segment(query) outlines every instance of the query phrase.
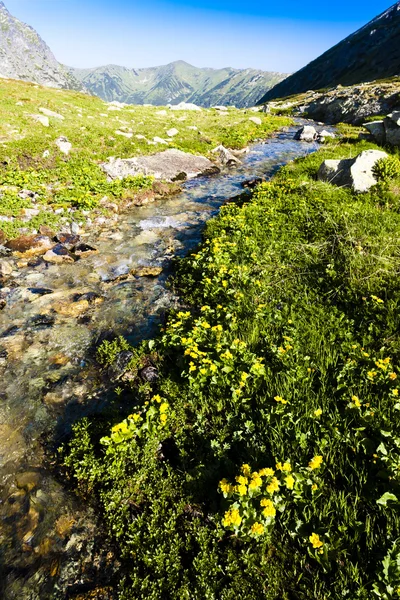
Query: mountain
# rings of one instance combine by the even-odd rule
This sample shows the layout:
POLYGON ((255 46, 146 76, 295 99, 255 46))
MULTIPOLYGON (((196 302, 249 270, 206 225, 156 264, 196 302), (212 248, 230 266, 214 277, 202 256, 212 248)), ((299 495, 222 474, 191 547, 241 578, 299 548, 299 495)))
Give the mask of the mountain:
POLYGON ((66 67, 58 63, 50 49, 35 30, 11 15, 2 1, 0 1, 0 77, 29 81, 49 87, 83 90, 82 84, 76 80, 66 67))
POLYGON ((268 91, 260 100, 259 104, 273 99, 285 97, 310 90, 315 90, 342 85, 351 85, 364 82, 391 77, 400 74, 400 1, 374 19, 355 33, 351 35, 318 58, 268 91))
POLYGON ((92 93, 107 101, 118 101, 133 104, 142 104, 165 105, 169 103, 190 102, 206 107, 219 104, 241 107, 253 106, 265 91, 283 79, 286 75, 274 72, 267 72, 251 69, 240 70, 231 68, 217 69, 195 67, 183 61, 177 61, 166 65, 149 68, 133 69, 112 65, 90 69, 71 69, 71 73, 92 93))

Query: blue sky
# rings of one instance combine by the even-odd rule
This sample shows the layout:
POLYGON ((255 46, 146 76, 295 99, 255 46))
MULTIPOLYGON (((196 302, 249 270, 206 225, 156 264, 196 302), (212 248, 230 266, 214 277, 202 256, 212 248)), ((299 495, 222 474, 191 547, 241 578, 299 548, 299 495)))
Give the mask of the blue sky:
POLYGON ((390 0, 335 0, 335 2, 298 0, 188 0, 3 0, 11 13, 34 27, 49 45, 60 62, 77 67, 93 67, 112 63, 132 67, 154 66, 181 59, 200 67, 208 66, 218 68, 228 66, 239 68, 253 67, 265 70, 292 72, 300 68, 393 4, 390 0))

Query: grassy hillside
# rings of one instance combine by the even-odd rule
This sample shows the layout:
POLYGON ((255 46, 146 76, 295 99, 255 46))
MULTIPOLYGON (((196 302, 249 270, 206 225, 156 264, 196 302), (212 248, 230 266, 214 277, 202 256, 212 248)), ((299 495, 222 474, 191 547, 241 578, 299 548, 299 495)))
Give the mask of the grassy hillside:
MULTIPOLYGON (((398 258, 400 251, 399 159, 394 159, 377 187, 361 195, 317 181, 316 174, 324 158, 345 158, 376 146, 353 139, 350 127, 342 129, 349 138, 282 169, 272 182, 260 185, 249 203, 224 207, 217 218, 208 223, 201 248, 177 264, 174 287, 181 295, 183 308, 170 315, 158 338, 133 351, 126 383, 117 382, 115 410, 105 419, 85 420, 76 426, 66 461, 80 493, 97 498, 106 521, 119 546, 128 575, 121 583, 121 599, 202 598, 230 600, 359 599, 397 599, 400 593, 399 500, 400 431, 399 418, 400 320, 398 258), (137 373, 147 364, 156 364, 160 378, 152 383, 144 383, 137 373)), ((98 352, 98 361, 106 371, 129 346, 121 339, 103 343, 98 352)))
POLYGON ((400 2, 396 2, 392 7, 366 25, 355 33, 351 35, 305 67, 289 77, 269 91, 260 99, 260 103, 294 94, 301 93, 311 89, 315 90, 340 85, 349 85, 400 75, 400 2))
POLYGON ((253 106, 264 92, 283 79, 286 75, 279 73, 247 69, 242 70, 229 68, 217 69, 195 67, 183 61, 177 61, 167 65, 142 69, 130 69, 113 65, 91 69, 71 69, 71 73, 81 81, 90 92, 108 101, 116 100, 132 104, 144 104, 149 103, 155 105, 177 104, 182 101, 195 103, 201 106, 208 107, 219 104, 246 107, 253 106))
POLYGON ((205 110, 200 112, 160 111, 156 108, 135 106, 122 109, 109 106, 100 99, 76 92, 56 90, 10 80, 0 80, 0 205, 1 228, 9 238, 15 236, 21 227, 36 231, 41 224, 57 225, 63 218, 84 220, 89 216, 81 212, 97 208, 101 198, 107 195, 117 202, 142 188, 151 186, 150 178, 136 177, 123 182, 108 183, 99 165, 111 156, 124 158, 153 153, 169 148, 177 148, 184 151, 212 156, 211 150, 221 143, 230 148, 241 148, 253 139, 267 136, 290 120, 261 115, 263 125, 257 126, 249 120, 250 114, 237 110, 230 110, 228 115, 222 117, 216 110, 205 110), (50 116, 48 128, 31 116, 42 115, 40 108, 52 110, 64 119, 50 116), (61 153, 54 142, 61 136, 67 137, 73 147, 68 157, 61 153), (168 144, 156 144, 153 137, 167 138, 167 132, 172 126, 180 131, 168 144), (18 196, 23 188, 38 193, 37 202, 18 196), (39 208, 39 213, 29 220, 21 218, 25 211, 39 208))

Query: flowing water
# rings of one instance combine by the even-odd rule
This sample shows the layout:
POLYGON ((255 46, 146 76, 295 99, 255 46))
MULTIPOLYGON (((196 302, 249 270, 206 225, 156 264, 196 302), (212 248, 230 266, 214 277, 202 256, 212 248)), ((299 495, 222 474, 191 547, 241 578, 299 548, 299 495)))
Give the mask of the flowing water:
POLYGON ((103 394, 99 393, 93 361, 93 349, 102 336, 112 331, 136 342, 154 335, 165 310, 174 305, 175 300, 165 286, 172 255, 184 255, 199 243, 204 223, 216 214, 224 201, 243 192, 242 183, 256 177, 270 177, 281 165, 316 150, 317 145, 292 140, 296 129, 291 128, 272 139, 252 145, 239 166, 212 177, 203 177, 187 182, 179 195, 141 207, 136 207, 120 217, 117 223, 89 235, 85 241, 96 246, 99 251, 73 264, 49 265, 39 260, 36 266, 21 269, 16 273, 11 287, 0 289, 0 297, 7 301, 0 315, 0 597, 10 600, 69 598, 97 586, 105 588, 115 566, 112 549, 105 547, 93 510, 81 506, 45 466, 43 440, 52 437, 57 442, 74 420, 93 410, 101 410, 103 394), (128 276, 132 269, 141 266, 161 266, 164 272, 157 278, 128 276))

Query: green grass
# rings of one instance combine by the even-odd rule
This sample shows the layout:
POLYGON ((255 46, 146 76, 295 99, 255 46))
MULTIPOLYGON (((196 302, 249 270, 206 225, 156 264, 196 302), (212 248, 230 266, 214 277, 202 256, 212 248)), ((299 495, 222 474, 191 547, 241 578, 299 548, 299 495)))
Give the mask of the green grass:
MULTIPOLYGON (((174 285, 186 308, 171 315, 159 337, 134 352, 133 381, 117 389, 117 406, 121 406, 121 393, 126 411, 78 423, 65 460, 80 492, 98 500, 108 527, 117 540, 127 573, 120 586, 120 599, 188 598, 266 600, 398 598, 400 587, 400 519, 399 515, 400 423, 399 418, 400 312, 399 283, 400 228, 399 175, 360 195, 315 180, 322 159, 350 157, 374 145, 352 140, 343 144, 335 142, 315 154, 284 167, 271 183, 262 184, 245 206, 228 205, 207 225, 202 247, 177 264, 174 285), (141 383, 136 373, 150 361, 156 364, 161 376, 155 386, 141 383)), ((103 367, 114 361, 121 341, 101 349, 103 367)))
MULTIPOLYGON (((130 106, 119 111, 108 111, 108 105, 98 98, 75 92, 49 89, 22 82, 1 79, 0 89, 0 192, 5 191, 13 205, 12 213, 2 211, 4 203, 0 203, 0 214, 15 217, 15 221, 3 226, 8 236, 17 235, 20 225, 35 229, 39 221, 45 222, 54 208, 89 210, 98 207, 99 200, 106 195, 117 201, 128 192, 133 193, 152 186, 152 179, 140 176, 120 183, 109 183, 99 165, 111 156, 125 158, 158 152, 170 147, 197 154, 204 154, 212 158, 211 150, 221 143, 229 148, 241 148, 256 138, 264 138, 292 121, 286 119, 261 115, 263 125, 257 126, 249 120, 250 114, 231 108, 227 116, 221 116, 219 112, 211 109, 200 112, 172 111, 159 115, 160 107, 130 106), (23 188, 38 192, 38 202, 42 206, 40 219, 22 224, 19 220, 21 205, 18 194, 23 188), (64 121, 50 116, 50 126, 46 127, 34 121, 31 115, 40 114, 39 108, 47 108, 63 116, 64 121), (66 136, 73 146, 70 156, 66 157, 56 148, 55 141, 61 136, 66 136), (173 127, 180 131, 168 145, 149 144, 155 136, 167 138, 166 131, 173 127), (131 139, 120 135, 117 131, 132 133, 131 139), (197 126, 197 131, 188 128, 197 126), (137 139, 137 134, 145 139, 137 139)), ((25 202, 23 208, 36 208, 31 202, 25 202)))

